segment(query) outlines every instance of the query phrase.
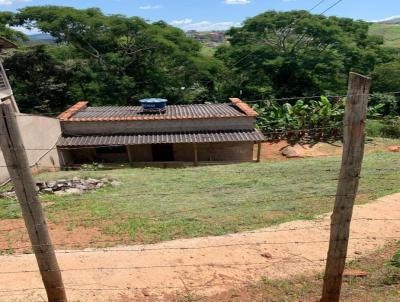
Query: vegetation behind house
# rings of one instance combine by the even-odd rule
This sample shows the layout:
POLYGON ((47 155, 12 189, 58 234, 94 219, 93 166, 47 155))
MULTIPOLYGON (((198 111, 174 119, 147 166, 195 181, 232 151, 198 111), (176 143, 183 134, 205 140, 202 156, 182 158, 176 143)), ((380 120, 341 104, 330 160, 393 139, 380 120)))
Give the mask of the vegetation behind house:
MULTIPOLYGON (((20 49, 5 54, 5 63, 19 106, 23 112, 39 112, 51 114, 61 111, 78 100, 85 99, 96 105, 134 105, 138 99, 149 97, 161 97, 169 99, 170 103, 196 103, 225 101, 229 96, 238 96, 254 104, 261 114, 259 125, 262 130, 294 130, 306 126, 335 127, 343 112, 340 98, 330 97, 306 101, 275 102, 270 99, 292 97, 301 98, 316 95, 341 96, 346 94, 348 72, 353 71, 372 76, 373 80, 370 117, 381 119, 383 124, 393 124, 393 118, 399 115, 399 94, 386 95, 387 91, 397 91, 400 86, 400 49, 386 43, 391 38, 386 31, 376 29, 391 26, 396 29, 397 24, 372 24, 347 18, 329 17, 314 15, 304 11, 276 12, 270 11, 246 20, 242 26, 229 30, 226 34, 229 43, 225 43, 225 36, 220 33, 204 33, 190 32, 189 37, 181 30, 171 26, 162 21, 149 23, 140 18, 117 15, 105 15, 97 8, 83 9, 54 6, 25 7, 16 13, 0 12, 0 34, 20 43, 27 39, 22 33, 9 27, 13 25, 36 27, 44 33, 53 37, 55 43, 46 43, 29 47, 21 45, 20 49), (217 50, 203 47, 200 42, 207 44, 213 39, 222 44, 217 50)), ((316 137, 336 139, 340 132, 327 130, 316 137)))

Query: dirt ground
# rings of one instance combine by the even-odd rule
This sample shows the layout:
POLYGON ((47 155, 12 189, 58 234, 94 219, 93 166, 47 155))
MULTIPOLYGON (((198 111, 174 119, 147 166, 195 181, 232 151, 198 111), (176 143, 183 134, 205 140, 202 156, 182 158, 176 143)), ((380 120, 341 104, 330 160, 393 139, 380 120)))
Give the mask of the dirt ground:
MULTIPOLYGON (((301 274, 313 274, 324 270, 329 234, 329 215, 325 215, 314 221, 295 221, 255 231, 222 236, 180 240, 150 245, 122 246, 105 249, 94 249, 63 251, 57 253, 70 301, 121 301, 168 301, 177 292, 196 293, 210 295, 258 281, 263 276, 273 279, 285 278, 301 274)), ((389 241, 400 238, 400 194, 395 194, 355 208, 349 247, 349 258, 353 259, 365 256, 384 245, 389 241)), ((45 294, 37 268, 34 256, 30 254, 0 255, 0 301, 45 301, 45 294)))
MULTIPOLYGON (((298 144, 292 146, 294 151, 301 157, 316 157, 327 156, 342 155, 342 147, 339 142, 334 144, 323 143, 313 144, 315 145, 305 144, 302 145, 298 144)), ((262 143, 261 160, 287 160, 289 159, 282 154, 281 150, 290 145, 285 141, 282 141, 274 143, 262 143)), ((366 152, 371 152, 382 151, 393 152, 393 149, 390 147, 398 147, 398 145, 392 145, 384 140, 375 139, 373 142, 368 142, 366 145, 366 152)), ((255 155, 257 152, 257 147, 255 147, 255 155)))
MULTIPOLYGON (((98 241, 105 242, 109 240, 113 240, 113 238, 102 233, 99 228, 91 227, 74 226, 72 230, 69 225, 49 223, 49 228, 53 242, 54 242, 58 245, 75 249, 87 247, 98 241)), ((27 253, 31 251, 29 238, 25 227, 23 219, 6 219, 1 220, 0 235, 0 250, 8 250, 9 254, 18 253, 27 253), (2 230, 11 230, 6 232, 2 230)), ((99 244, 98 247, 102 247, 106 245, 99 244)), ((125 242, 122 238, 120 242, 125 242)))

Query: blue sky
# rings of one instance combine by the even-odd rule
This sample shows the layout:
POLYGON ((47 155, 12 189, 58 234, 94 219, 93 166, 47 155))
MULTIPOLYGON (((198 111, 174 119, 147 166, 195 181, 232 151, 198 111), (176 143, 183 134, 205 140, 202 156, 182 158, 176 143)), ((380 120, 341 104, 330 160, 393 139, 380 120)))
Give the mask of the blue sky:
MULTIPOLYGON (((309 9, 321 0, 90 0, 86 1, 72 0, 0 0, 0 11, 13 11, 26 6, 51 4, 56 5, 72 6, 77 8, 100 7, 106 14, 122 14, 130 16, 140 16, 150 21, 163 20, 184 29, 197 29, 201 30, 224 29, 233 25, 238 25, 247 18, 268 10, 286 11, 296 9, 309 9)), ((344 0, 326 13, 329 15, 333 15, 363 19, 368 21, 385 19, 394 16, 400 15, 400 0, 344 0)), ((312 12, 319 14, 338 0, 326 0, 312 12)))

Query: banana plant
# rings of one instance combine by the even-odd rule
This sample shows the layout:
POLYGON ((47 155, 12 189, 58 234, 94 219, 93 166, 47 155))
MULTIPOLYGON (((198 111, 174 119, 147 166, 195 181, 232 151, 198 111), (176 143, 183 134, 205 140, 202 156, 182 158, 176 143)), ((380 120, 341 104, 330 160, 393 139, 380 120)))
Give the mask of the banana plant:
POLYGON ((300 142, 304 141, 308 142, 313 141, 335 141, 340 139, 342 133, 341 121, 343 120, 344 108, 344 103, 342 99, 331 102, 327 97, 323 96, 316 100, 304 100, 300 99, 293 103, 286 102, 282 104, 277 101, 268 101, 262 102, 254 107, 259 113, 258 126, 270 140, 278 140, 285 139, 294 144, 300 142))

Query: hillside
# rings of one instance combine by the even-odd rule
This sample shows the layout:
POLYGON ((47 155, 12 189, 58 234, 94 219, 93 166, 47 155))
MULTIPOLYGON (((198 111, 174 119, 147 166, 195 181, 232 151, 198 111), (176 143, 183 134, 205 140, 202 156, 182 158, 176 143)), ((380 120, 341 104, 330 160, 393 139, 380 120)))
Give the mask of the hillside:
POLYGON ((54 44, 55 42, 55 37, 54 39, 51 35, 44 33, 40 33, 36 34, 28 35, 28 39, 24 44, 29 46, 33 46, 45 44, 54 44))
POLYGON ((373 23, 370 28, 370 34, 373 35, 380 35, 384 36, 385 40, 385 43, 387 46, 396 47, 400 48, 400 23, 394 23, 392 19, 390 23, 373 23))
POLYGON ((393 18, 389 18, 385 20, 379 21, 376 23, 383 24, 400 24, 400 17, 391 17, 393 18))

